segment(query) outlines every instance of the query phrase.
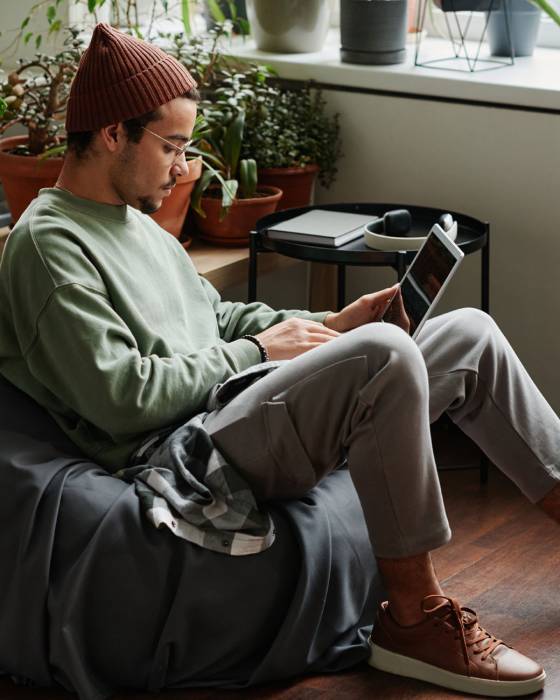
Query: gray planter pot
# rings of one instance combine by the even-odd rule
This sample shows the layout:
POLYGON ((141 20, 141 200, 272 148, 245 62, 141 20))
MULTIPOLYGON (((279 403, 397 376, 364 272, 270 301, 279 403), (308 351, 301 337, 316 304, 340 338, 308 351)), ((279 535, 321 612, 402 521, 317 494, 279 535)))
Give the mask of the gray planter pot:
POLYGON ((330 16, 330 0, 246 0, 248 18, 251 26, 251 33, 257 43, 257 48, 264 51, 286 53, 294 53, 313 52, 321 50, 325 40, 329 26, 330 16))
POLYGON ((496 8, 499 4, 499 0, 434 0, 434 4, 444 12, 478 11, 485 11, 496 8))
POLYGON ((348 63, 371 64, 393 64, 405 62, 406 56, 407 16, 407 0, 341 0, 340 8, 341 44, 341 60, 348 63))
MULTIPOLYGON (((526 0, 505 0, 509 9, 510 28, 514 55, 519 57, 532 55, 535 47, 541 18, 541 10, 526 0)), ((504 4, 502 2, 500 8, 490 13, 488 28, 488 38, 491 54, 495 56, 510 56, 511 52, 508 38, 504 4)))

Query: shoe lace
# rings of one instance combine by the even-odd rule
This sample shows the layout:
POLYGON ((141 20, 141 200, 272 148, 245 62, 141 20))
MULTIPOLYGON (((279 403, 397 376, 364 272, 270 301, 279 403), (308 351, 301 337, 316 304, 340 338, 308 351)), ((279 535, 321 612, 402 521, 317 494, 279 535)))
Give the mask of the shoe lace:
POLYGON ((469 660, 469 648, 474 647, 473 654, 481 654, 481 661, 485 661, 503 641, 495 637, 484 629, 479 623, 477 613, 469 608, 460 606, 456 599, 439 595, 428 595, 423 599, 422 608, 425 613, 430 616, 434 615, 457 631, 462 644, 463 656, 468 667, 469 660), (431 608, 430 602, 436 602, 432 599, 443 601, 431 608))

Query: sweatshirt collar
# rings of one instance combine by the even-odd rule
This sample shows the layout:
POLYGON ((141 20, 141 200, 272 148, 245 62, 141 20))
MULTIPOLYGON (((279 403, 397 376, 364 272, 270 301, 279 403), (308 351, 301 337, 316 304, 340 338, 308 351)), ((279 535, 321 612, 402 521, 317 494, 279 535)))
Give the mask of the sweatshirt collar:
POLYGON ((128 212, 128 207, 126 204, 120 205, 114 205, 97 202, 97 201, 76 196, 67 190, 55 187, 39 189, 39 197, 47 197, 63 206, 67 206, 94 217, 99 217, 119 223, 124 223, 129 219, 128 212))

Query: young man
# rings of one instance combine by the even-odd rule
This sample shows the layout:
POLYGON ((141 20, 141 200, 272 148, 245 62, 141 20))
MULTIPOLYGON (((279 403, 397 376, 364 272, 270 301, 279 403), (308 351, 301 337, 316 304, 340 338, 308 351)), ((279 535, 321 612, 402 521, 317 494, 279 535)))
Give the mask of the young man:
POLYGON ((483 630, 475 614, 444 595, 431 564, 430 551, 450 540, 430 439, 429 424, 445 411, 529 497, 560 522, 560 422, 537 389, 493 320, 477 310, 463 310, 430 320, 415 344, 399 325, 376 323, 393 290, 368 293, 339 312, 275 311, 265 305, 222 302, 213 287, 199 276, 181 246, 143 213, 156 211, 188 166, 183 155, 196 118, 196 85, 184 68, 156 48, 99 24, 81 63, 72 89, 68 111, 69 151, 55 189, 42 190, 13 231, 5 249, 0 278, 0 372, 45 407, 83 452, 113 472, 127 465, 132 454, 152 432, 188 420, 204 409, 214 386, 265 359, 285 361, 207 417, 204 425, 214 444, 250 485, 258 500, 300 497, 346 457, 390 601, 380 607, 371 642, 373 666, 479 695, 524 695, 541 689, 545 675, 540 666, 483 630))

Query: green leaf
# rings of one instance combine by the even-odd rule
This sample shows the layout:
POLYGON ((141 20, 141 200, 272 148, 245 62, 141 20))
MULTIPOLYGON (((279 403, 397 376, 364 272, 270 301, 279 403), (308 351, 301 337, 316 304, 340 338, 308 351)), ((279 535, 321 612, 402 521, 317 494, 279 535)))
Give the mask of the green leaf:
POLYGON ((29 24, 30 20, 30 16, 27 16, 23 21, 20 26, 21 30, 25 29, 25 27, 29 24))
POLYGON ((240 188, 242 197, 246 199, 254 197, 257 186, 257 164, 253 158, 241 160, 239 168, 240 176, 240 188))
POLYGON ((204 160, 215 164, 219 168, 223 167, 222 161, 216 156, 208 152, 193 146, 190 146, 188 150, 189 154, 193 154, 197 156, 201 156, 204 160))
POLYGON ((56 32, 60 31, 62 24, 61 20, 57 18, 51 25, 49 29, 49 35, 56 32))
POLYGON ((54 157, 60 156, 65 154, 67 149, 67 144, 61 144, 63 145, 54 146, 40 154, 38 157, 39 160, 44 160, 49 158, 54 157))
POLYGON ((560 14, 551 6, 547 0, 531 0, 533 4, 540 8, 546 13, 560 26, 560 14))
POLYGON ((228 9, 230 17, 234 22, 237 18, 237 8, 234 0, 226 0, 226 2, 228 9))
POLYGON ((235 176, 237 169, 242 144, 245 119, 245 111, 240 111, 227 128, 223 144, 223 152, 225 161, 229 171, 230 176, 235 176))
POLYGON ((42 35, 37 35, 35 39, 35 45, 36 49, 39 49, 40 46, 42 41, 42 35))
POLYGON ((97 4, 97 0, 87 0, 88 12, 90 13, 94 13, 97 4))
POLYGON ((54 5, 50 5, 47 9, 47 19, 50 25, 54 20, 56 15, 56 9, 54 5))
POLYGON ((248 36, 250 33, 250 24, 248 20, 244 18, 240 17, 237 20, 237 26, 240 34, 244 36, 248 36))
POLYGON ((182 20, 186 35, 190 35, 192 32, 190 17, 190 0, 181 0, 182 20))
POLYGON ((215 171, 212 169, 206 169, 197 182, 193 191, 191 201, 191 205, 198 214, 206 219, 206 215, 201 206, 201 197, 208 187, 214 178, 215 171))
POLYGON ((8 109, 8 105, 5 100, 1 97, 0 98, 0 118, 2 117, 7 110, 8 109))
POLYGON ((226 21, 226 17, 221 8, 217 0, 207 0, 209 10, 214 21, 218 23, 222 23, 226 21))
POLYGON ((25 35, 23 40, 25 44, 28 44, 30 40, 33 35, 33 32, 30 32, 25 35))
POLYGON ((235 198, 237 192, 238 186, 238 181, 233 179, 231 180, 227 180, 222 183, 222 208, 220 216, 220 221, 224 218, 228 210, 231 206, 235 198))

